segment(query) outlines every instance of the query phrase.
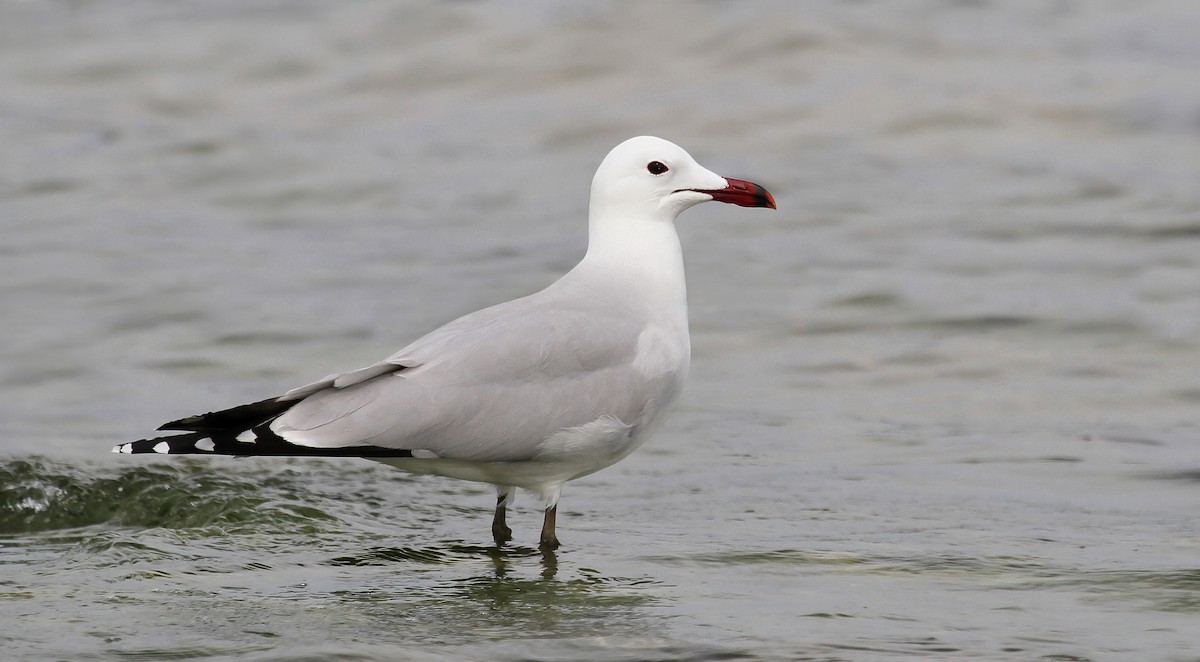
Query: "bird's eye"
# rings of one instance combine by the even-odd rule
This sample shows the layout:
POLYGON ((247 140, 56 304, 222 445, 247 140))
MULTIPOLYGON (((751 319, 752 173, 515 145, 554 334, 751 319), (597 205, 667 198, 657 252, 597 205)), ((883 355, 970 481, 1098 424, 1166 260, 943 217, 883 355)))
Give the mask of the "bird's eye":
POLYGON ((654 175, 660 175, 668 171, 668 167, 660 161, 651 161, 647 166, 647 170, 654 175))

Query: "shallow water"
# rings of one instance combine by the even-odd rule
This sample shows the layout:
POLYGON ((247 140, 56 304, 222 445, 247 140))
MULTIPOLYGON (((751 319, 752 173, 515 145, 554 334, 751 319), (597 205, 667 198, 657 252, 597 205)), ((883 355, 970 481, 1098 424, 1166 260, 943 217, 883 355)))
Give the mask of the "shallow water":
POLYGON ((891 3, 520 3, 0 3, 0 223, 0 298, 0 637, 7 659, 544 660, 1197 659, 1200 603, 1200 187, 1200 7, 1182 0, 1128 4, 943 2, 891 3), (108 449, 174 418, 267 396, 332 372, 372 362, 450 317, 542 287, 581 257, 590 173, 612 144, 642 132, 678 141, 711 170, 764 183, 778 198, 779 213, 703 205, 679 221, 689 268, 694 367, 680 407, 656 438, 626 462, 566 486, 560 511, 561 551, 547 558, 533 547, 541 517, 524 498, 511 518, 516 543, 499 551, 489 542, 490 489, 405 475, 366 461, 179 459, 109 456, 108 449))

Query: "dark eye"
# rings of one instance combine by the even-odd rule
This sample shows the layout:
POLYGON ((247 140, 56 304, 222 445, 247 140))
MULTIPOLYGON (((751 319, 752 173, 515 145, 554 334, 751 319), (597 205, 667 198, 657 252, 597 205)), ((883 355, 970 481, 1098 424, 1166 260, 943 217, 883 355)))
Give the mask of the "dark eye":
POLYGON ((651 161, 647 166, 647 170, 654 175, 660 175, 668 171, 668 167, 660 161, 651 161))

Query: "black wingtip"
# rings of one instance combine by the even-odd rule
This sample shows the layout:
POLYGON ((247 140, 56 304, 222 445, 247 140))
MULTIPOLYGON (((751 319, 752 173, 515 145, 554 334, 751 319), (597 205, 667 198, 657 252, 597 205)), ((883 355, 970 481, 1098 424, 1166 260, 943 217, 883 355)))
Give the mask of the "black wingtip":
POLYGON ((249 457, 254 456, 283 457, 350 457, 373 458, 401 458, 412 457, 412 450, 387 448, 375 446, 359 446, 324 448, 304 446, 291 443, 276 434, 265 425, 244 432, 236 437, 227 432, 214 434, 203 432, 195 432, 144 439, 117 445, 112 449, 112 453, 129 454, 145 454, 152 453, 168 455, 197 454, 249 457), (241 438, 242 434, 248 437, 244 442, 241 438))
POLYGON ((166 423, 155 429, 158 431, 187 431, 192 430, 195 425, 202 421, 204 415, 194 415, 166 423))
POLYGON ((157 431, 179 431, 206 432, 234 430, 238 431, 245 430, 258 426, 278 416, 297 404, 300 400, 290 400, 282 401, 277 397, 218 411, 190 416, 166 423, 159 427, 157 431))
POLYGON ((131 454, 154 453, 163 454, 191 454, 205 452, 211 452, 215 446, 209 438, 201 432, 187 434, 166 436, 148 439, 144 439, 117 445, 112 449, 112 453, 131 454))

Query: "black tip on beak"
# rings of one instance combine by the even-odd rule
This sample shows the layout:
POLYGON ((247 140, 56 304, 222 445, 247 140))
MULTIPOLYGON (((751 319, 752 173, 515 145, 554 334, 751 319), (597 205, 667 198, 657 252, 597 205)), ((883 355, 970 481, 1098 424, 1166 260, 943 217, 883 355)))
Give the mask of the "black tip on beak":
POLYGON ((727 186, 723 189, 715 189, 709 190, 693 189, 699 192, 710 195, 714 200, 746 207, 761 207, 773 209, 777 209, 776 203, 771 193, 761 186, 752 182, 730 178, 726 178, 727 186))

